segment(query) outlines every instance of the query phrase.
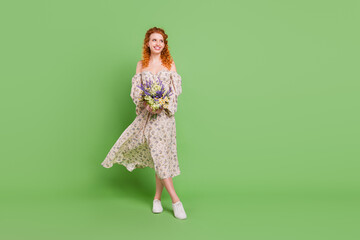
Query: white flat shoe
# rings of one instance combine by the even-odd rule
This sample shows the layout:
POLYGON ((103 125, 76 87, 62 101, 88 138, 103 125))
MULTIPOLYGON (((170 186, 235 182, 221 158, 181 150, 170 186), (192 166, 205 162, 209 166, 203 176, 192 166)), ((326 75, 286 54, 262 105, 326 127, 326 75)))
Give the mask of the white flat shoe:
POLYGON ((163 208, 161 204, 161 201, 157 199, 154 199, 153 202, 153 207, 152 212, 155 213, 161 213, 163 210, 163 208))
POLYGON ((175 217, 179 219, 186 219, 187 217, 187 216, 184 209, 181 201, 179 201, 175 203, 172 203, 172 205, 175 217))

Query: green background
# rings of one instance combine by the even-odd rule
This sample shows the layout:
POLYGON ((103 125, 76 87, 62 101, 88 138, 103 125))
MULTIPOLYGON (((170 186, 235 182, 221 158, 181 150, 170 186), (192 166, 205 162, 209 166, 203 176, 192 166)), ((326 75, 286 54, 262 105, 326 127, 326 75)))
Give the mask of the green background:
POLYGON ((99 1, 59 0, 55 1, 0 1, 1 47, 0 95, 1 105, 1 191, 0 238, 5 239, 122 239, 126 238, 167 239, 193 239, 201 237, 212 239, 327 239, 359 239, 360 208, 359 87, 359 21, 359 1, 282 0, 228 1, 99 1), (162 197, 164 212, 155 216, 151 211, 155 188, 154 169, 136 169, 131 173, 118 164, 107 170, 100 165, 119 136, 135 118, 135 106, 130 97, 131 80, 142 52, 142 45, 146 30, 155 26, 164 28, 168 36, 170 50, 183 81, 176 120, 178 152, 181 174, 173 179, 176 191, 184 206, 189 219, 179 220, 173 217, 170 198, 165 188, 162 197))

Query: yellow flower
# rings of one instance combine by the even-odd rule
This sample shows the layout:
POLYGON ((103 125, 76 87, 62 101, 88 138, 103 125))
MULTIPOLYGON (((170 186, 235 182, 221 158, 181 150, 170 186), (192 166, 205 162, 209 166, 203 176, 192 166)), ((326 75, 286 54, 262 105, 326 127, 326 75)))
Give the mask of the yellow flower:
POLYGON ((159 103, 162 104, 166 103, 165 102, 164 99, 159 99, 159 103))

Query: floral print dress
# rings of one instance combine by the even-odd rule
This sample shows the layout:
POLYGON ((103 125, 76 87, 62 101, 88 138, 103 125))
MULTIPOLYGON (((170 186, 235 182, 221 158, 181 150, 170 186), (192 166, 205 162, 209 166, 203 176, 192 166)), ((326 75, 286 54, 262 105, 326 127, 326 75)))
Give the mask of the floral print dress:
POLYGON ((125 130, 120 136, 108 153, 105 159, 101 164, 104 168, 110 168, 115 163, 125 166, 127 170, 131 172, 136 168, 142 168, 149 167, 154 169, 157 176, 161 179, 172 177, 179 175, 180 171, 177 154, 176 131, 175 119, 174 115, 177 110, 177 100, 182 91, 181 82, 181 76, 175 71, 162 70, 155 74, 149 71, 144 71, 133 76, 132 80, 131 97, 136 106, 136 118, 125 130), (142 81, 150 80, 154 81, 158 78, 161 80, 165 87, 166 92, 171 87, 173 93, 170 97, 169 108, 161 111, 156 118, 151 118, 151 115, 142 104, 139 100, 142 90, 136 86, 140 86, 142 81))

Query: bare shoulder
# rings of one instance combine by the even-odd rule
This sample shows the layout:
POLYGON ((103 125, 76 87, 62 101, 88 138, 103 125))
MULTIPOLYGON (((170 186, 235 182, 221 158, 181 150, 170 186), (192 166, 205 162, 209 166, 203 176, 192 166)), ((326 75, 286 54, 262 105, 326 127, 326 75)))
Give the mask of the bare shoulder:
POLYGON ((172 71, 176 72, 177 71, 176 68, 174 60, 171 65, 171 67, 170 71, 172 71))
POLYGON ((141 60, 137 62, 136 70, 136 74, 140 73, 142 70, 142 60, 141 60))

